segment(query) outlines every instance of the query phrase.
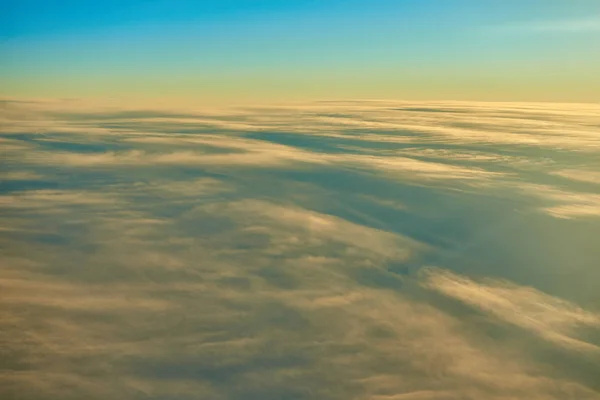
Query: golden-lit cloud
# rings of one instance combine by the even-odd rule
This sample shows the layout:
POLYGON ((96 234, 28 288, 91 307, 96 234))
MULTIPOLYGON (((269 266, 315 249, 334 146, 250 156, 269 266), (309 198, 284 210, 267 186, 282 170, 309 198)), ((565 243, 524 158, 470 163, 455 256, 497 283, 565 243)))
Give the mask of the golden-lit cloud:
POLYGON ((0 327, 0 397, 27 399, 179 398, 184 399, 523 399, 600 399, 598 381, 600 320, 593 238, 600 216, 594 165, 600 146, 597 105, 369 102, 338 102, 227 110, 106 108, 58 102, 9 104, 0 135, 0 155, 6 167, 0 175, 0 244, 2 248, 0 327))
POLYGON ((589 312, 566 301, 552 297, 533 288, 521 287, 508 282, 488 279, 480 283, 447 271, 431 269, 427 271, 425 282, 426 286, 478 308, 510 323, 532 331, 539 336, 565 346, 571 346, 584 352, 590 352, 596 356, 600 357, 600 347, 585 342, 572 337, 572 332, 581 327, 600 327, 600 314, 589 312))

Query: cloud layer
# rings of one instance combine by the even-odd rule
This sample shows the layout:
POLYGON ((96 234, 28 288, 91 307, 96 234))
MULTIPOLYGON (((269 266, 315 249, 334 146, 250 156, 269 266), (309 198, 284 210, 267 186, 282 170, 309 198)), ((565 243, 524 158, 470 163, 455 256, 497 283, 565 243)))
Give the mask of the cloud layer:
POLYGON ((0 139, 0 245, 2 249, 0 328, 0 397, 11 399, 433 399, 599 399, 600 347, 600 274, 596 265, 600 252, 594 238, 600 237, 600 157, 600 107, 591 105, 370 102, 327 102, 266 108, 149 110, 91 107, 75 102, 4 102, 0 139))

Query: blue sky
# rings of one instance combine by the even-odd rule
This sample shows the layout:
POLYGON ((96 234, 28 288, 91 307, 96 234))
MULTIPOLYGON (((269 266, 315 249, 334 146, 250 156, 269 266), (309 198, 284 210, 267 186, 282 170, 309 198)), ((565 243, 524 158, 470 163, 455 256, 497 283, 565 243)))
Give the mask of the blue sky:
POLYGON ((600 39, 600 2, 583 0, 547 1, 536 0, 492 2, 457 0, 442 1, 340 0, 253 1, 249 0, 199 1, 56 1, 2 1, 0 77, 4 95, 53 97, 122 96, 147 97, 158 96, 220 98, 239 96, 249 98, 367 97, 445 99, 594 101, 600 85, 594 71, 600 67, 600 53, 596 45, 600 39))

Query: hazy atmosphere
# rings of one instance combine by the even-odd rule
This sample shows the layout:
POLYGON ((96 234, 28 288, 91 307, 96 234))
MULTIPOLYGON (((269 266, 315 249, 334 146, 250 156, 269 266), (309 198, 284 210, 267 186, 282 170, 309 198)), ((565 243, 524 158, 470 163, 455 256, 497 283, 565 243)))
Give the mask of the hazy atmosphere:
POLYGON ((156 400, 600 400, 600 80, 593 72, 600 67, 600 4, 595 1, 383 1, 94 1, 0 1, 0 388, 1 400, 151 399, 156 400))

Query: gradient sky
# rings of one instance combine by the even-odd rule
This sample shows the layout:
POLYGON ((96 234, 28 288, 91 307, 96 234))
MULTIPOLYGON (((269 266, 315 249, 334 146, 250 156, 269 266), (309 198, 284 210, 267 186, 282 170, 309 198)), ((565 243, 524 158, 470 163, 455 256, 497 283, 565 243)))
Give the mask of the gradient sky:
POLYGON ((82 1, 62 0, 0 0, 0 95, 9 97, 180 98, 202 101, 242 101, 348 98, 388 98, 414 100, 600 101, 600 2, 596 0, 505 0, 500 2, 467 0, 233 0, 206 1, 128 0, 82 1))

